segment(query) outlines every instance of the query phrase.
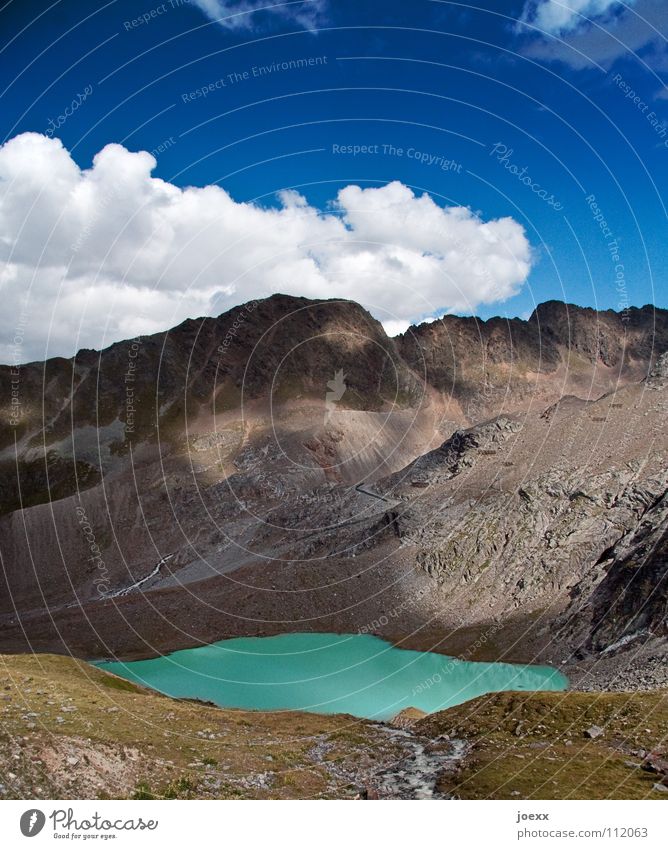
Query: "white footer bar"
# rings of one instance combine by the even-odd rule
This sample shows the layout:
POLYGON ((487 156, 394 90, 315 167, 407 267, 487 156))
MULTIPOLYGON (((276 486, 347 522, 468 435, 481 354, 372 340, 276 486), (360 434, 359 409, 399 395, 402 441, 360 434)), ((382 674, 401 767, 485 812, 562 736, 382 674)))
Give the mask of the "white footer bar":
POLYGON ((590 846, 658 847, 666 845, 665 808, 660 801, 601 801, 523 802, 519 801, 266 801, 0 801, 0 841, 5 848, 60 844, 110 845, 120 847, 178 847, 182 849, 211 846, 251 849, 288 846, 292 849, 340 849, 348 847, 381 846, 385 849, 420 845, 439 847, 485 846, 489 847, 590 846))

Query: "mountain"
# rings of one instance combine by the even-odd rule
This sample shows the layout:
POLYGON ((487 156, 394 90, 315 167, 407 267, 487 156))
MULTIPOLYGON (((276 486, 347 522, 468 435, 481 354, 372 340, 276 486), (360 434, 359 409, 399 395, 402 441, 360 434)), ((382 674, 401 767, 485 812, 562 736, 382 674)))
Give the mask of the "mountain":
POLYGON ((316 301, 277 295, 212 318, 187 321, 170 331, 61 359, 0 369, 3 397, 8 400, 0 430, 0 545, 4 585, 0 594, 0 650, 69 651, 83 657, 140 657, 232 636, 304 630, 377 633, 407 647, 432 648, 471 659, 541 660, 561 664, 580 687, 610 687, 640 679, 652 687, 665 681, 665 559, 668 447, 665 430, 668 311, 645 307, 617 315, 550 301, 538 306, 528 321, 445 317, 390 339, 362 306, 343 300, 316 301))
MULTIPOLYGON (((98 484, 104 474, 122 466, 132 445, 182 447, 188 440, 207 439, 213 446, 240 439, 229 423, 248 429, 273 416, 307 419, 314 413, 321 420, 325 413, 327 383, 339 372, 345 374, 345 408, 374 412, 392 406, 403 408, 419 406, 423 388, 398 355, 379 323, 358 305, 344 301, 316 302, 278 295, 237 307, 215 319, 188 320, 168 332, 118 343, 100 352, 81 350, 70 361, 61 358, 21 366, 17 380, 10 367, 0 367, 0 385, 9 401, 13 387, 18 386, 18 416, 7 406, 0 429, 4 512, 17 508, 18 493, 12 493, 15 461, 18 453, 22 503, 29 506, 49 499, 48 489, 55 490, 58 497, 98 484)), ((194 443, 196 452, 204 443, 194 443)))
MULTIPOLYGON (((411 429, 426 419, 445 436, 449 424, 473 424, 497 414, 547 405, 570 393, 588 399, 645 376, 658 355, 668 348, 668 312, 647 306, 621 313, 595 311, 553 301, 538 306, 528 321, 449 317, 416 327, 394 340, 387 338, 381 325, 356 303, 338 300, 320 301, 278 295, 235 308, 217 318, 189 320, 167 332, 115 344, 100 352, 81 350, 71 359, 58 358, 14 368, 0 365, 0 384, 6 404, 0 424, 0 492, 3 513, 97 485, 106 471, 116 468, 131 444, 181 443, 187 438, 226 442, 220 431, 232 420, 255 426, 261 417, 322 418, 327 412, 327 384, 339 374, 344 382, 336 411, 384 412, 393 424, 400 411, 419 410, 418 423, 410 412, 411 429), (21 501, 13 485, 17 455, 21 501)), ((400 456, 419 453, 416 445, 400 456)), ((319 452, 326 455, 333 447, 325 444, 319 452)))
POLYGON ((458 399, 471 423, 504 410, 518 410, 549 403, 568 393, 588 399, 613 390, 622 383, 643 379, 657 356, 668 348, 668 324, 665 311, 646 306, 640 309, 633 308, 622 314, 609 310, 603 312, 550 300, 536 307, 529 320, 493 318, 487 321, 451 316, 411 329, 396 340, 402 358, 434 388, 458 399))

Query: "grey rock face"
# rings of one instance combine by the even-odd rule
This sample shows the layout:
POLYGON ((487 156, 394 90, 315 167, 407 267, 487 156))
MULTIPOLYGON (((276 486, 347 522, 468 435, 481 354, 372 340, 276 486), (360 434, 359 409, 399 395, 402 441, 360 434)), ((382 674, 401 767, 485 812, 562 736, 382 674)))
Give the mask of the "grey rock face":
POLYGON ((661 389, 668 386, 668 352, 664 352, 658 359, 649 373, 645 384, 648 389, 661 389))
POLYGON ((476 457, 481 451, 488 455, 495 455, 502 444, 513 434, 518 433, 521 429, 521 423, 504 416, 474 427, 467 430, 457 431, 437 449, 418 458, 408 469, 396 474, 389 484, 394 486, 408 479, 413 486, 425 486, 442 483, 475 464, 476 457))
POLYGON ((640 520, 608 553, 605 576, 592 595, 590 604, 591 616, 591 635, 587 645, 595 651, 620 649, 637 639, 652 635, 664 637, 668 634, 668 598, 666 582, 668 578, 668 495, 665 490, 647 508, 640 520))
POLYGON ((603 575, 604 563, 626 535, 654 533, 653 524, 642 532, 639 526, 649 507, 658 499, 664 498, 668 485, 668 471, 638 483, 630 470, 625 472, 610 472, 595 476, 584 483, 578 471, 567 474, 550 472, 524 484, 513 494, 496 494, 468 509, 449 532, 432 524, 411 532, 418 549, 417 562, 447 590, 454 590, 458 584, 478 583, 480 589, 469 600, 470 605, 481 610, 492 602, 495 614, 527 606, 549 605, 571 590, 576 597, 583 588, 580 583, 603 575))

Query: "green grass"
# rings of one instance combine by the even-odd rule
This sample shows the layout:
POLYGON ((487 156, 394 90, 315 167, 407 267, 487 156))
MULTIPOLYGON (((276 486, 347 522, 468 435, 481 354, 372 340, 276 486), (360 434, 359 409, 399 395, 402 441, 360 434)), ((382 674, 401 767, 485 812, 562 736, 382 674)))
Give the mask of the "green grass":
POLYGON ((0 655, 0 743, 0 774, 14 773, 17 779, 3 782, 5 789, 0 795, 9 798, 320 798, 352 798, 359 788, 342 779, 330 777, 310 753, 317 742, 326 741, 351 774, 377 745, 381 735, 371 723, 354 721, 356 731, 349 733, 350 717, 292 713, 268 713, 225 710, 192 701, 171 699, 71 658, 47 655, 0 655), (68 758, 78 761, 69 767, 68 758))
POLYGON ((102 686, 111 689, 125 692, 138 693, 142 692, 141 688, 131 682, 113 675, 109 674, 106 677, 98 682, 102 686))
POLYGON ((497 799, 630 799, 663 798, 668 794, 652 789, 658 778, 641 768, 643 751, 664 751, 668 726, 668 693, 664 691, 633 693, 502 693, 485 696, 423 720, 416 726, 432 737, 444 733, 470 741, 471 749, 461 771, 442 779, 441 788, 444 792, 468 799, 492 798, 497 799), (584 733, 595 724, 604 730, 603 735, 593 741, 584 733))
MULTIPOLYGON (((224 710, 192 701, 170 699, 71 658, 52 655, 0 655, 0 775, 14 774, 17 779, 3 780, 5 798, 126 798, 145 799, 218 798, 352 798, 370 773, 399 758, 400 752, 377 725, 347 717, 284 712, 270 713, 224 710)), ((442 740, 442 735, 467 741, 468 751, 457 771, 441 775, 438 786, 444 793, 467 799, 627 799, 664 798, 668 795, 654 789, 657 777, 641 768, 644 751, 664 752, 668 715, 667 691, 634 693, 501 693, 485 696, 416 722, 412 729, 428 741, 442 740), (605 729, 603 736, 591 741, 584 735, 593 724, 605 729)))

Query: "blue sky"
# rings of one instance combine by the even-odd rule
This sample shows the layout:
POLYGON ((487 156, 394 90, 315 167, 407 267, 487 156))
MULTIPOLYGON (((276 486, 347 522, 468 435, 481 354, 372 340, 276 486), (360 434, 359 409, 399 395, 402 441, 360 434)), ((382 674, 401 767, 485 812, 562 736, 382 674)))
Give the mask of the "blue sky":
MULTIPOLYGON (((668 162, 667 14, 656 0, 622 3, 600 0, 462 2, 341 0, 286 4, 244 15, 249 5, 216 0, 98 3, 9 0, 1 9, 2 142, 30 132, 59 140, 80 169, 90 169, 94 156, 112 142, 132 151, 155 151, 154 176, 178 187, 219 185, 236 201, 281 210, 280 191, 295 189, 312 218, 323 212, 318 239, 329 215, 342 216, 354 232, 353 201, 373 219, 390 194, 350 196, 333 204, 344 187, 379 188, 398 181, 415 195, 393 194, 411 227, 420 228, 419 209, 438 227, 433 211, 415 203, 427 191, 439 207, 467 207, 479 223, 509 218, 525 232, 530 254, 514 241, 515 265, 496 280, 499 257, 487 259, 476 283, 458 299, 446 285, 441 296, 436 282, 393 317, 382 303, 375 314, 397 330, 406 321, 451 311, 527 316, 537 302, 552 298, 603 308, 652 303, 667 307, 665 188, 668 162)), ((66 308, 77 313, 75 342, 68 322, 60 336, 54 326, 63 322, 51 301, 54 278, 37 279, 36 260, 14 231, 0 234, 7 269, 0 287, 10 299, 25 293, 26 267, 34 282, 26 353, 71 353, 77 343, 97 346, 133 332, 144 332, 194 312, 212 312, 264 292, 272 283, 253 281, 251 268, 237 281, 175 303, 173 280, 169 310, 144 303, 145 320, 129 321, 132 275, 104 269, 104 285, 124 288, 118 303, 126 318, 110 321, 95 313, 95 287, 87 270, 85 308, 71 297, 66 308), (55 319, 41 324, 33 317, 42 297, 55 319)), ((27 161, 51 152, 16 143, 0 172, 7 221, 14 218, 22 200, 27 161)), ((378 276, 412 250, 416 280, 427 258, 438 264, 438 242, 412 236, 378 264, 378 276)), ((479 262, 478 243, 490 234, 466 221, 464 260, 479 262)), ((354 260, 328 254, 315 260, 332 275, 345 274, 354 260)), ((96 233, 100 218, 113 219, 115 199, 90 214, 96 233)), ((468 286, 460 267, 440 263, 460 291, 468 286)), ((42 180, 58 182, 58 170, 44 160, 42 180)), ((305 294, 327 295, 326 282, 305 286, 305 294)), ((257 218, 253 224, 260 238, 272 220, 257 218)), ((206 217, 205 199, 198 195, 196 216, 206 217)), ((143 171, 132 184, 138 193, 147 177, 143 171)), ((293 281, 300 272, 290 265, 283 275, 293 281)), ((224 242, 227 231, 222 222, 216 236, 224 242)), ((184 262, 180 273, 199 275, 184 262)), ((358 300, 366 302, 362 274, 358 300)), ((369 238, 369 221, 357 231, 369 238)), ((2 327, 10 335, 17 319, 2 327)))

